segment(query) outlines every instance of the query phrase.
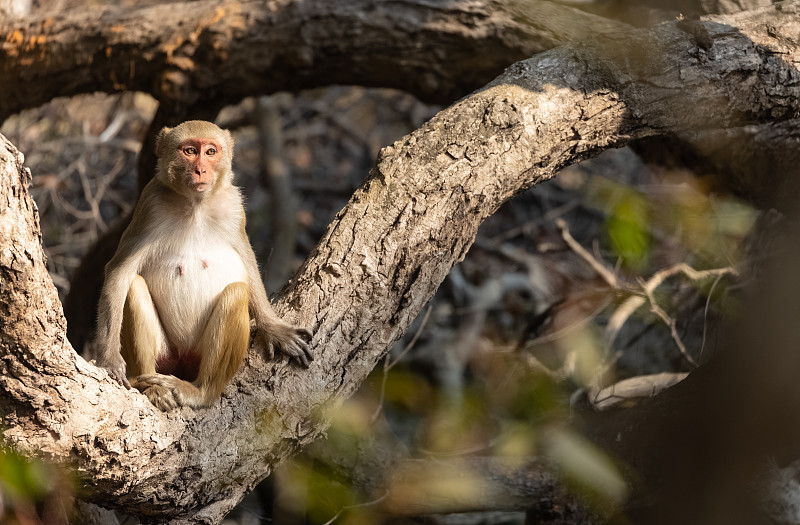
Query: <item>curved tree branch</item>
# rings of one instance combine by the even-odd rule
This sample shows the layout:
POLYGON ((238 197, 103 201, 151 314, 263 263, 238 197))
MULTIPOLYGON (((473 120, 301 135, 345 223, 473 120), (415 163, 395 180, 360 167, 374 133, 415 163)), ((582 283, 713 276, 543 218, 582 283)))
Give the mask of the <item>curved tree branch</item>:
POLYGON ((514 65, 489 85, 443 111, 424 126, 381 152, 369 178, 340 213, 276 306, 290 321, 314 328, 315 363, 306 371, 278 362, 266 362, 255 349, 218 404, 208 410, 159 412, 139 393, 124 390, 74 353, 64 337, 64 322, 52 284, 46 274, 33 205, 26 188, 30 178, 9 143, 3 141, 0 190, 6 204, 1 210, 0 301, 5 322, 0 325, 0 408, 5 415, 5 442, 24 452, 73 465, 90 483, 86 488, 93 501, 140 515, 195 522, 216 522, 279 462, 323 433, 330 411, 352 393, 425 305, 453 265, 464 257, 482 221, 513 195, 549 178, 565 166, 635 139, 692 128, 712 129, 774 120, 777 109, 794 115, 800 108, 794 64, 799 59, 797 2, 706 23, 713 47, 701 54, 693 36, 668 23, 652 31, 629 31, 585 45, 564 46, 514 65))
POLYGON ((55 97, 94 92, 144 91, 169 104, 189 106, 201 98, 212 98, 224 105, 248 96, 340 83, 400 88, 427 100, 445 104, 486 83, 507 65, 541 51, 599 32, 614 32, 620 24, 564 6, 537 0, 480 0, 476 2, 406 0, 386 2, 370 0, 261 2, 256 0, 203 0, 135 9, 97 6, 42 17, 0 21, 0 121, 20 110, 47 102, 55 97))

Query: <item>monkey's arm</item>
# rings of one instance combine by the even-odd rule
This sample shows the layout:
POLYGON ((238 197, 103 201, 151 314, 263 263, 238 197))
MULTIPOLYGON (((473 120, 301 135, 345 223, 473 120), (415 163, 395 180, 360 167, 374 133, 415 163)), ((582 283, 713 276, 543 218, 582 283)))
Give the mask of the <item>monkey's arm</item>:
POLYGON ((145 254, 146 243, 143 238, 145 229, 144 208, 143 202, 147 201, 148 188, 145 188, 135 210, 131 223, 125 231, 115 254, 106 266, 104 283, 98 306, 98 321, 95 342, 95 355, 97 365, 107 369, 111 377, 126 387, 130 388, 126 373, 126 365, 121 354, 120 336, 122 327, 124 307, 128 292, 134 279, 138 273, 145 254))
POLYGON ((313 358, 309 344, 312 334, 310 330, 292 325, 280 319, 277 315, 269 302, 259 269, 256 258, 246 234, 244 220, 242 220, 240 238, 236 247, 246 267, 249 291, 249 306, 256 323, 256 336, 264 346, 269 356, 273 357, 276 347, 303 366, 308 367, 313 358))
POLYGON ((120 351, 120 334, 122 325, 123 311, 128 292, 132 283, 138 272, 140 256, 129 253, 121 246, 114 258, 106 265, 105 280, 98 306, 98 325, 95 343, 97 365, 107 369, 112 378, 130 389, 126 374, 126 366, 120 351))

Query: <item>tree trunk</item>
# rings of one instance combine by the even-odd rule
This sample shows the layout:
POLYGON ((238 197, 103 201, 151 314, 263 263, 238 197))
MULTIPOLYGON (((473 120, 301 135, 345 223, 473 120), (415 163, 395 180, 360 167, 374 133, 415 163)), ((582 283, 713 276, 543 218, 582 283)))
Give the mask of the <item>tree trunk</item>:
MULTIPOLYGON (((368 179, 335 219, 276 307, 287 320, 313 328, 316 359, 309 370, 264 360, 259 349, 251 351, 244 366, 218 403, 209 409, 159 412, 139 393, 127 391, 75 354, 64 336, 64 322, 55 292, 44 266, 35 209, 26 189, 30 178, 10 144, 3 140, 0 191, 5 205, 0 214, 0 303, 4 322, 0 326, 0 407, 5 415, 4 441, 18 450, 73 466, 83 478, 91 500, 141 516, 186 522, 215 523, 278 463, 324 433, 330 412, 352 393, 432 296, 452 266, 464 257, 481 222, 512 196, 548 178, 569 164, 640 138, 692 129, 717 129, 768 122, 800 110, 798 75, 792 64, 800 60, 798 3, 790 3, 705 23, 712 46, 702 50, 696 36, 668 23, 649 31, 630 31, 600 38, 591 44, 563 46, 516 64, 484 88, 445 109, 418 130, 382 150, 368 179)), ((235 63, 236 50, 226 50, 235 63)))

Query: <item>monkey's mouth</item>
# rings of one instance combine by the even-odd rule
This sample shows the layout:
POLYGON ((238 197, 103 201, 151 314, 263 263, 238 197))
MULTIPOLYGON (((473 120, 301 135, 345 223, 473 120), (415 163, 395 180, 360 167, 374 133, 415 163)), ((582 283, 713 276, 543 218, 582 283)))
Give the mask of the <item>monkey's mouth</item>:
POLYGON ((200 182, 192 184, 194 190, 201 193, 206 191, 208 189, 209 183, 200 182))

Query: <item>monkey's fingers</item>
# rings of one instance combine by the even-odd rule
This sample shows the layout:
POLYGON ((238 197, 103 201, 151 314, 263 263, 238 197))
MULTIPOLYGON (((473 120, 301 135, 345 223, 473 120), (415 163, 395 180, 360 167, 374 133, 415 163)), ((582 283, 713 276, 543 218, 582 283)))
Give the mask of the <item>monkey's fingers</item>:
POLYGON ((111 378, 121 385, 127 388, 127 389, 131 389, 131 385, 129 381, 126 376, 125 370, 118 368, 108 368, 107 370, 111 378))
POLYGON ((296 328, 295 330, 297 334, 298 335, 304 338, 309 341, 313 338, 313 333, 310 329, 306 328, 296 328))
POLYGON ((258 340, 263 348, 268 359, 273 359, 275 354, 275 343, 271 340, 259 334, 258 340))
POLYGON ((142 392, 149 400, 152 404, 163 411, 167 411, 175 409, 180 406, 172 389, 157 385, 151 385, 142 392))
POLYGON ((131 379, 132 384, 139 389, 146 388, 150 386, 156 385, 164 387, 171 387, 175 378, 172 376, 157 373, 155 374, 143 374, 131 379))
POLYGON ((296 339, 295 341, 283 347, 283 351, 292 359, 293 359, 304 368, 309 368, 310 362, 314 360, 314 357, 311 351, 309 344, 300 339, 296 339))
POLYGON ((174 384, 180 380, 171 376, 160 374, 144 374, 131 379, 132 385, 148 398, 152 404, 163 411, 168 411, 184 405, 180 395, 174 384))

